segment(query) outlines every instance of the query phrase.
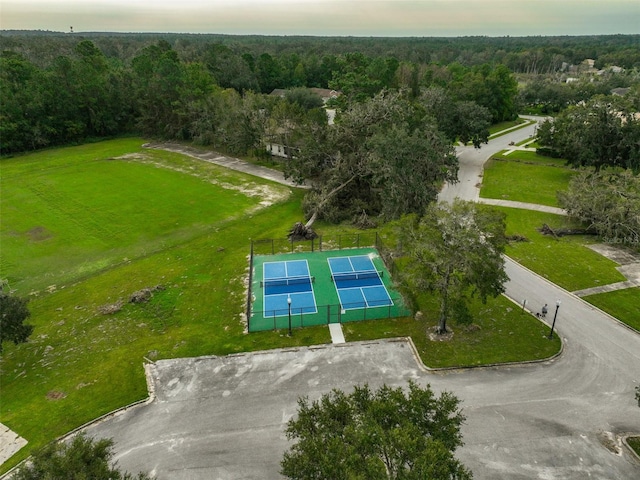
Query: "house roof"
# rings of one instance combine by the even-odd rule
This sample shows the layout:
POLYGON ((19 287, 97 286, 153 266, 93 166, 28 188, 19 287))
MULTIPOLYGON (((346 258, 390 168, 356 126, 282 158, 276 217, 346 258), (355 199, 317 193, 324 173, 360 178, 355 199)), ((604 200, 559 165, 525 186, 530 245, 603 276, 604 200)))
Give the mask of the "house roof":
MULTIPOLYGON (((342 92, 330 89, 318 88, 313 87, 308 89, 317 95, 323 99, 321 100, 326 101, 332 98, 336 98, 341 95, 342 92)), ((287 90, 285 89, 275 89, 269 94, 275 96, 285 97, 287 90)))

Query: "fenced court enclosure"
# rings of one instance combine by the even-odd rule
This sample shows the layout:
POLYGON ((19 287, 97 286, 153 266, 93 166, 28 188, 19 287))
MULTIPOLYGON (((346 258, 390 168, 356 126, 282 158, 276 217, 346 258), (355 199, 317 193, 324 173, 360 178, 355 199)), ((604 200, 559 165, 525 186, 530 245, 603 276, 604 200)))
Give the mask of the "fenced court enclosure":
POLYGON ((268 252, 264 254, 255 254, 252 246, 249 296, 247 303, 249 332, 303 327, 308 326, 406 316, 411 314, 393 283, 392 278, 377 249, 373 247, 352 247, 351 242, 347 242, 348 247, 335 250, 325 250, 341 243, 308 245, 311 251, 268 252))

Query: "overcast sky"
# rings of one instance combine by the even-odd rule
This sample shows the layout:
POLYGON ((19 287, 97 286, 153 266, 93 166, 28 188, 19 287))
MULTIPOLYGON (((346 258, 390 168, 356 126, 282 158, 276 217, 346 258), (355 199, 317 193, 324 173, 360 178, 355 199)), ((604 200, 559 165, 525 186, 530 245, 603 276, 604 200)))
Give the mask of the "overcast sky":
POLYGON ((469 36, 476 35, 501 36, 623 34, 640 33, 640 0, 0 0, 0 29, 35 29, 68 32, 72 26, 75 32, 165 32, 288 35, 355 36, 469 36))

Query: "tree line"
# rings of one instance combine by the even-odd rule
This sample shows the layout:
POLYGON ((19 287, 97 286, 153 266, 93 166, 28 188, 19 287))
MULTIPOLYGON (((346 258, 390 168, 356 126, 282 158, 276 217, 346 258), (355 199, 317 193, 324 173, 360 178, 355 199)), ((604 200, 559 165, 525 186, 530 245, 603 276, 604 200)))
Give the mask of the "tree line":
POLYGON ((264 52, 284 64, 292 55, 300 58, 305 66, 316 58, 339 56, 358 51, 369 57, 394 57, 400 62, 447 65, 455 62, 470 67, 487 63, 505 65, 515 73, 547 74, 562 71, 563 63, 576 65, 587 59, 594 59, 596 68, 615 65, 628 69, 640 68, 640 35, 547 36, 505 37, 472 36, 466 37, 401 37, 397 38, 288 36, 156 33, 102 33, 96 32, 69 34, 47 31, 3 31, 0 37, 0 50, 12 50, 23 54, 34 63, 45 66, 59 55, 70 55, 76 43, 84 39, 91 40, 107 57, 129 62, 144 47, 164 39, 175 49, 180 57, 189 61, 198 60, 211 43, 226 47, 235 55, 255 60, 264 52))
POLYGON ((441 88, 454 101, 471 102, 488 109, 492 123, 515 118, 517 85, 510 70, 503 65, 482 64, 471 68, 456 64, 447 67, 401 63, 393 57, 370 57, 358 52, 318 58, 314 64, 308 56, 305 63, 295 55, 287 57, 285 63, 265 53, 256 58, 250 55, 236 56, 228 46, 209 43, 196 60, 185 59, 165 40, 146 46, 127 62, 105 55, 91 40, 79 40, 68 55, 58 55, 45 65, 35 63, 17 49, 3 51, 0 57, 0 93, 4 101, 0 104, 2 153, 6 154, 130 133, 198 142, 241 155, 260 147, 271 113, 282 103, 281 99, 266 95, 276 88, 324 87, 342 92, 338 106, 344 109, 353 104, 362 102, 385 90, 406 90, 415 98, 426 88, 441 88))
POLYGON ((415 98, 424 88, 442 88, 457 101, 472 101, 490 110, 492 123, 512 118, 522 104, 551 113, 600 93, 606 93, 614 86, 628 86, 635 77, 619 75, 607 80, 566 87, 537 75, 518 96, 513 73, 555 70, 536 66, 544 63, 540 58, 556 54, 558 63, 577 62, 589 56, 607 64, 622 56, 624 61, 614 62, 633 69, 640 65, 632 47, 639 36, 495 38, 476 37, 452 39, 376 39, 324 37, 278 37, 168 34, 93 34, 81 36, 41 32, 0 34, 0 92, 5 100, 0 104, 2 153, 6 154, 115 135, 134 133, 195 141, 241 154, 259 146, 264 120, 259 112, 269 111, 276 102, 262 97, 275 89, 318 87, 342 91, 342 108, 352 101, 362 101, 384 90, 408 89, 415 98), (515 54, 535 58, 535 67, 512 58, 515 54))

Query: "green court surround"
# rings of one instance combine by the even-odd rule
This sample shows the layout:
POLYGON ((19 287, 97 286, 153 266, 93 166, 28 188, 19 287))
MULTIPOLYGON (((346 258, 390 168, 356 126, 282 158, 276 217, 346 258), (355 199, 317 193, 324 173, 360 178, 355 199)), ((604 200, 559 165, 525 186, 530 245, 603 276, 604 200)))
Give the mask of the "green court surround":
POLYGON ((394 287, 391 277, 378 251, 374 248, 353 248, 337 250, 281 254, 269 255, 254 255, 253 260, 253 266, 251 290, 251 313, 248 319, 248 328, 250 332, 289 328, 289 316, 280 316, 276 317, 263 315, 263 290, 260 284, 263 277, 263 266, 264 262, 285 261, 306 259, 309 266, 310 275, 314 277, 313 290, 315 296, 318 312, 314 314, 292 312, 291 321, 292 328, 337 323, 399 317, 411 315, 411 311, 405 306, 400 294, 394 287), (331 257, 358 256, 356 255, 369 255, 378 271, 383 272, 382 280, 393 302, 392 306, 373 307, 341 311, 338 295, 334 284, 331 278, 331 272, 327 259, 331 257))

